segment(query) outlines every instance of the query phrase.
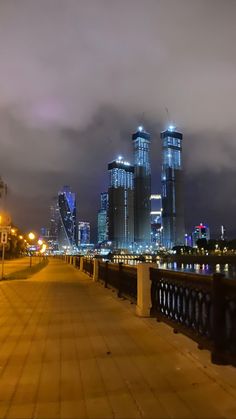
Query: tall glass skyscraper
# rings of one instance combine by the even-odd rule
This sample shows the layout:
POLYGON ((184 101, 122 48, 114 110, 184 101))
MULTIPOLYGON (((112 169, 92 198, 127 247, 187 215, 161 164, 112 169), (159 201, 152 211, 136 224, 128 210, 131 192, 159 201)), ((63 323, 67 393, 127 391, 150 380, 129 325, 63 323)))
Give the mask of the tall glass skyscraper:
POLYGON ((90 244, 90 223, 88 222, 79 221, 78 226, 78 245, 81 246, 90 244))
POLYGON ((50 206, 50 215, 49 234, 48 240, 49 249, 53 251, 59 250, 58 249, 58 227, 59 215, 58 200, 57 196, 55 197, 54 197, 50 206))
POLYGON ((110 180, 108 194, 108 239, 111 241, 114 248, 128 248, 133 245, 134 238, 133 219, 133 213, 134 209, 133 204, 133 179, 134 167, 130 165, 130 163, 123 160, 121 156, 118 159, 110 163, 108 166, 110 180))
POLYGON ((150 245, 151 237, 150 211, 151 211, 150 199, 151 191, 151 180, 150 157, 150 145, 151 139, 149 134, 140 126, 136 132, 132 136, 134 151, 134 240, 136 245, 140 246, 150 245))
POLYGON ((59 250, 63 251, 72 252, 76 251, 77 243, 76 218, 76 200, 75 193, 72 192, 70 186, 64 186, 62 190, 58 194, 58 242, 59 250))
POLYGON ((151 204, 151 214, 150 212, 151 218, 151 244, 157 247, 162 245, 162 229, 163 231, 162 224, 162 198, 160 194, 151 194, 150 198, 151 204))
POLYGON ((176 131, 175 127, 170 126, 167 130, 161 133, 162 147, 162 204, 163 210, 162 214, 163 230, 163 243, 166 248, 171 248, 175 246, 184 244, 185 227, 184 226, 184 207, 183 184, 182 153, 182 141, 183 137, 182 133, 176 131))
POLYGON ((100 208, 98 212, 97 224, 98 232, 98 244, 100 244, 107 241, 108 239, 108 212, 107 214, 108 208, 108 192, 104 192, 100 194, 100 208))

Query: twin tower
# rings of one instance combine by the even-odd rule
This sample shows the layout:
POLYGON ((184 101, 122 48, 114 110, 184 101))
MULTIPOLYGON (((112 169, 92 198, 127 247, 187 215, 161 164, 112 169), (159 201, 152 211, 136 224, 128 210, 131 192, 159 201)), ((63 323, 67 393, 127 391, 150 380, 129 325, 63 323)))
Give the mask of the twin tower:
MULTIPOLYGON (((151 243, 151 221, 150 217, 151 211, 151 177, 150 150, 151 138, 149 134, 140 126, 132 136, 134 155, 134 166, 120 157, 116 160, 108 164, 109 176, 108 203, 108 240, 111 241, 114 249, 124 249, 137 250, 141 251, 150 247, 151 243)), ((185 232, 184 225, 184 210, 182 156, 182 134, 176 131, 174 127, 170 126, 167 130, 161 133, 162 147, 162 172, 161 176, 162 184, 162 209, 163 245, 167 248, 171 248, 176 245, 183 245, 185 232)))

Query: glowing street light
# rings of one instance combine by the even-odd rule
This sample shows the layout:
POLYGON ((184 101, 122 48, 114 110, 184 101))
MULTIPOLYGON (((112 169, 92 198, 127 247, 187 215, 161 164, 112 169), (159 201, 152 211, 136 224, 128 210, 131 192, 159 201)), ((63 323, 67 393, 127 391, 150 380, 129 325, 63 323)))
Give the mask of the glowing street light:
POLYGON ((43 245, 43 240, 39 239, 38 242, 39 247, 40 246, 43 245))
MULTIPOLYGON (((34 240, 36 236, 35 235, 33 232, 31 232, 28 234, 28 238, 32 241, 34 240)), ((32 255, 30 251, 30 268, 32 265, 32 255)))
POLYGON ((30 240, 34 240, 35 238, 35 234, 32 232, 31 231, 28 235, 28 237, 30 240))
POLYGON ((40 251, 42 254, 45 253, 47 247, 46 244, 43 244, 42 247, 41 251, 40 251))

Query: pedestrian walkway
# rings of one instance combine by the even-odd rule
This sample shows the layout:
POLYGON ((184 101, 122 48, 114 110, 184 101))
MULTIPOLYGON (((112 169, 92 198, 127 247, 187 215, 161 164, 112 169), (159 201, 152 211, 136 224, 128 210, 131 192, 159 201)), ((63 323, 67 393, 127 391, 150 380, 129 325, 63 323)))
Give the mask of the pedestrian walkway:
POLYGON ((236 377, 235 368, 211 365, 208 352, 198 350, 196 344, 180 334, 175 335, 169 327, 152 319, 143 319, 135 316, 135 307, 127 301, 118 299, 112 291, 106 289, 63 261, 51 260, 48 266, 33 277, 27 280, 4 281, 0 283, 0 418, 128 418, 236 418, 236 377))
MULTIPOLYGON (((9 275, 27 268, 30 266, 30 257, 28 256, 29 257, 24 257, 16 259, 10 260, 5 260, 4 265, 4 276, 6 277, 9 275)), ((31 260, 31 265, 33 266, 38 263, 39 259, 38 257, 32 257, 31 260)))

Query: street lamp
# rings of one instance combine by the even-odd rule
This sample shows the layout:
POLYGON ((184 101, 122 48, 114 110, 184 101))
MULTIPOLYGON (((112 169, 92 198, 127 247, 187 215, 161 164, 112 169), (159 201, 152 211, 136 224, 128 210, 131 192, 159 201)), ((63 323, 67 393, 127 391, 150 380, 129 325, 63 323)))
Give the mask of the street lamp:
POLYGON ((32 232, 31 231, 28 235, 28 237, 30 240, 34 240, 35 238, 35 234, 32 232))
MULTIPOLYGON (((35 235, 33 232, 31 232, 28 234, 28 238, 32 241, 34 240, 36 236, 35 235)), ((32 256, 30 252, 30 267, 32 267, 32 256)))

